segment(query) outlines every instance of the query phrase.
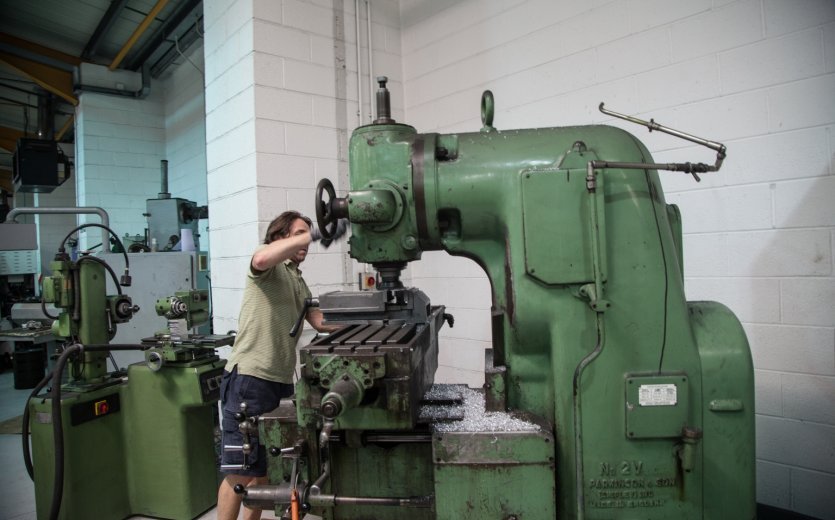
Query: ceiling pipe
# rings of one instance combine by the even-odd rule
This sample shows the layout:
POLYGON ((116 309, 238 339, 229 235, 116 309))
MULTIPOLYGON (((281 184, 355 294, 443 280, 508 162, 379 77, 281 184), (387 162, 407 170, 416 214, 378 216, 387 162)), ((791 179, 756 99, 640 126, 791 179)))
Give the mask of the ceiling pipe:
POLYGON ((39 139, 48 140, 52 140, 54 137, 54 97, 50 96, 38 98, 38 119, 37 134, 39 139))
POLYGON ((202 0, 188 0, 174 11, 162 24, 154 33, 137 51, 134 55, 124 61, 124 68, 131 70, 135 70, 145 62, 182 23, 194 10, 200 6, 202 0))
POLYGON ((136 42, 145 32, 152 22, 167 4, 169 0, 158 0, 156 4, 146 16, 145 18, 136 29, 113 60, 109 66, 110 71, 116 69, 136 42))
POLYGON ((127 0, 111 0, 110 5, 100 21, 93 34, 88 41, 81 55, 82 60, 89 61, 94 56, 99 46, 108 32, 109 32, 117 18, 127 4, 127 0))
POLYGON ((184 56, 184 53, 197 41, 202 37, 197 26, 203 22, 201 18, 176 40, 174 45, 169 48, 150 68, 150 74, 152 78, 157 78, 179 57, 184 56))

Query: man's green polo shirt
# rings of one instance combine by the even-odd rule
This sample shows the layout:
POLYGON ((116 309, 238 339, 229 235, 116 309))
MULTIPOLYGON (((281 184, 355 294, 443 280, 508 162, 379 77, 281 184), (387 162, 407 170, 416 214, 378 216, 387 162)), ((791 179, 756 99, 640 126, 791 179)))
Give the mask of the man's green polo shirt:
POLYGON ((304 307, 304 300, 312 295, 296 263, 288 260, 262 272, 256 272, 250 267, 246 282, 238 326, 238 334, 226 368, 229 372, 237 365, 239 374, 249 375, 272 381, 291 384, 296 363, 296 347, 300 334, 293 338, 289 336, 289 332, 304 307))

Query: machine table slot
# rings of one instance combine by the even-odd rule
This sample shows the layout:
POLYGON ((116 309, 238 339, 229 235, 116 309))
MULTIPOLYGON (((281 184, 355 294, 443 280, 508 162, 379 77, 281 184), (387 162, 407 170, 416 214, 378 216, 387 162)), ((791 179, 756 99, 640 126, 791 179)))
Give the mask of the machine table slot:
POLYGON ((368 327, 347 339, 345 342, 346 345, 361 345, 365 343, 367 339, 378 334, 382 327, 378 325, 369 325, 368 327))
POLYGON ((398 345, 406 343, 413 336, 413 332, 416 327, 415 325, 404 325, 400 330, 389 338, 386 342, 386 346, 398 345))
POLYGON ((331 344, 335 346, 349 344, 349 340, 350 340, 356 336, 362 334, 362 332, 367 330, 371 325, 364 324, 366 325, 359 325, 353 332, 342 337, 337 340, 332 340, 331 344))
POLYGON ((366 341, 366 345, 380 345, 386 343, 392 335, 393 336, 399 330, 404 327, 402 324, 387 324, 380 330, 366 341))

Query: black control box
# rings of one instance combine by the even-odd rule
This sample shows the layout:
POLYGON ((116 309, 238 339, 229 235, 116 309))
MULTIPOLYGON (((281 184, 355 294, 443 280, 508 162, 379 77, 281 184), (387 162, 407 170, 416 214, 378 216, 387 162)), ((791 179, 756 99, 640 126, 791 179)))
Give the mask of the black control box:
POLYGON ((18 140, 17 147, 13 160, 13 173, 14 187, 17 192, 42 193, 49 193, 62 184, 70 177, 71 164, 54 140, 47 140, 22 138, 18 140))

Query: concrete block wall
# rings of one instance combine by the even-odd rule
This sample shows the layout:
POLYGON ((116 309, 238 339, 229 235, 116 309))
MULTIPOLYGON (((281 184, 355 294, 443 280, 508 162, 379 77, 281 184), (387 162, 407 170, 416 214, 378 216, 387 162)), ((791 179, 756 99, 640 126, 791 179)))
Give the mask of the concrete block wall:
POLYGON ((165 156, 169 164, 169 190, 173 196, 181 197, 203 204, 207 202, 205 179, 206 167, 205 126, 205 101, 203 72, 204 66, 203 45, 199 42, 190 48, 160 80, 164 98, 165 156))
MULTIPOLYGON (((835 519, 835 418, 832 405, 835 394, 835 211, 835 6, 831 0, 557 0, 475 0, 456 2, 401 0, 405 121, 423 131, 476 131, 479 127, 479 96, 485 88, 494 92, 497 110, 494 125, 500 129, 602 123, 624 127, 645 142, 658 162, 683 160, 713 162, 712 151, 620 121, 613 121, 596 111, 602 100, 612 109, 725 143, 730 151, 721 172, 705 176, 700 184, 681 174, 661 173, 668 202, 678 204, 683 214, 686 288, 689 300, 716 300, 727 304, 742 321, 749 335, 756 372, 758 501, 818 518, 835 519)), ((440 378, 478 382, 482 361, 474 352, 489 344, 489 285, 477 266, 434 253, 412 267, 415 283, 458 317, 455 329, 443 329, 440 378)))
MULTIPOLYGON (((87 92, 80 94, 76 122, 76 194, 78 206, 96 206, 104 208, 108 212, 112 229, 120 236, 143 234, 145 227, 146 199, 156 197, 160 186, 160 162, 165 152, 164 97, 161 90, 152 88, 150 95, 144 99, 87 92)), ((89 230, 81 235, 80 247, 85 248, 100 243, 99 230, 89 230)), ((81 216, 79 222, 100 222, 97 216, 81 216)))
MULTIPOLYGON (((367 19, 364 3, 360 3, 361 23, 359 34, 361 78, 357 80, 357 37, 354 2, 334 0, 301 1, 293 0, 224 0, 204 4, 206 83, 206 136, 211 245, 215 330, 236 330, 245 275, 251 254, 262 239, 268 223, 283 210, 296 209, 307 215, 314 216, 314 191, 318 180, 327 176, 340 191, 345 189, 347 176, 347 141, 351 131, 360 124, 359 109, 361 98, 366 122, 368 111, 367 19)), ((372 42, 374 71, 392 76, 391 88, 398 93, 395 114, 402 114, 399 15, 398 4, 392 0, 380 0, 372 8, 372 42)), ((346 257, 343 242, 325 250, 313 246, 302 269, 314 295, 353 284, 358 266, 346 257)))
MULTIPOLYGON (((168 160, 169 180, 169 191, 173 196, 187 199, 195 202, 199 205, 207 205, 205 106, 205 95, 203 71, 205 67, 202 40, 188 49, 183 57, 179 58, 174 66, 160 78, 164 99, 164 125, 165 129, 164 158, 168 160)), ((198 228, 200 248, 207 252, 209 247, 208 220, 200 220, 198 228)))

